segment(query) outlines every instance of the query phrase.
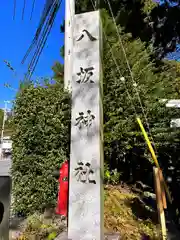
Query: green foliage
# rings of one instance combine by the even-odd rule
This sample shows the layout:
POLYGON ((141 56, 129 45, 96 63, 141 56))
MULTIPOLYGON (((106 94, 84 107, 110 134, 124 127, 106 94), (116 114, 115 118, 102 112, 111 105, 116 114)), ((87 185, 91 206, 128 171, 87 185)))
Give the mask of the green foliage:
POLYGON ((0 126, 2 126, 3 122, 4 111, 1 109, 0 110, 0 126))
POLYGON ((64 68, 64 66, 58 62, 55 62, 52 68, 53 72, 54 72, 53 79, 62 84, 63 85, 64 68))
POLYGON ((41 227, 41 226, 43 223, 41 219, 40 218, 38 213, 34 213, 34 214, 28 217, 27 220, 26 226, 26 230, 30 231, 34 231, 41 227))
POLYGON ((14 103, 14 111, 15 115, 13 121, 15 131, 13 137, 13 163, 12 167, 13 185, 13 195, 15 199, 15 210, 27 213, 36 210, 41 210, 48 204, 54 204, 56 199, 57 185, 56 180, 50 177, 52 173, 55 169, 60 167, 60 165, 65 159, 69 158, 69 146, 70 106, 69 95, 63 91, 62 85, 57 83, 55 84, 48 84, 46 87, 41 84, 35 86, 32 84, 21 90, 18 94, 14 103))
POLYGON ((104 39, 103 66, 104 80, 103 84, 104 94, 104 139, 105 161, 110 165, 110 169, 118 168, 118 171, 122 171, 124 176, 128 178, 138 176, 140 168, 144 175, 152 169, 151 163, 146 160, 147 153, 147 148, 136 120, 137 115, 140 117, 148 133, 150 127, 154 140, 159 151, 166 151, 172 147, 176 140, 178 145, 179 130, 175 131, 169 128, 171 119, 179 116, 179 110, 175 109, 167 109, 164 104, 158 101, 162 99, 179 98, 176 85, 179 74, 172 66, 166 62, 162 63, 161 67, 157 68, 151 59, 151 50, 144 45, 139 39, 133 40, 130 34, 124 34, 120 28, 118 28, 120 32, 122 44, 127 55, 126 59, 121 45, 113 25, 111 18, 103 11, 102 18, 105 34, 104 39), (128 68, 127 59, 132 72, 132 75, 128 68), (120 79, 124 76, 124 80, 120 79), (140 97, 141 102, 138 101, 140 97))
POLYGON ((52 240, 56 238, 57 237, 57 233, 55 232, 53 232, 48 235, 48 240, 52 240))
MULTIPOLYGON (((10 134, 10 137, 13 131, 13 125, 11 119, 12 121, 12 117, 8 116, 7 120, 5 122, 4 130, 4 134, 3 134, 4 136, 7 135, 9 136, 10 134)), ((3 125, 4 111, 3 109, 0 109, 0 130, 1 130, 3 125)))
POLYGON ((35 238, 38 239, 47 239, 52 240, 56 238, 58 234, 64 230, 64 227, 61 225, 60 227, 59 225, 55 218, 51 219, 48 219, 49 221, 50 222, 45 224, 45 223, 47 219, 44 219, 43 216, 37 212, 32 215, 28 216, 28 217, 23 227, 23 231, 20 235, 18 239, 30 240, 35 238))
POLYGON ((60 50, 60 54, 64 59, 64 54, 65 48, 63 45, 62 48, 60 50))
POLYGON ((109 170, 109 167, 107 163, 105 163, 104 168, 104 181, 106 184, 110 184, 114 185, 118 184, 120 179, 121 173, 116 170, 118 169, 109 170))
POLYGON ((142 0, 142 2, 144 5, 142 9, 145 14, 150 14, 154 8, 158 5, 158 3, 152 0, 142 0))
MULTIPOLYGON (((162 1, 165 3, 160 5, 154 0, 115 0, 111 1, 110 0, 106 1, 99 1, 100 5, 100 9, 106 9, 110 15, 112 14, 117 24, 120 24, 126 33, 131 33, 134 40, 135 39, 139 38, 148 45, 150 41, 154 50, 154 56, 158 59, 163 59, 167 53, 172 52, 176 50, 176 44, 179 43, 180 27, 179 17, 180 13, 180 1, 162 1), (171 8, 169 2, 173 3, 178 2, 177 6, 171 8)), ((93 5, 98 1, 88 0, 76 0, 76 12, 80 13, 88 11, 94 11, 93 5)))

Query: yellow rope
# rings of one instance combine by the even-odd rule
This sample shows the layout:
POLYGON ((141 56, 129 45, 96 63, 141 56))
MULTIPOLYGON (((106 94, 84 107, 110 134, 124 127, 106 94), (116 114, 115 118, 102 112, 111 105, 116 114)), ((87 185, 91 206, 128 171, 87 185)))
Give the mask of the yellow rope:
MULTIPOLYGON (((146 142, 148 146, 150 151, 155 164, 158 169, 160 169, 160 165, 159 164, 154 150, 147 134, 141 121, 140 118, 137 118, 137 121, 139 125, 144 136, 146 142)), ((169 190, 165 181, 163 177, 163 181, 164 187, 166 192, 170 203, 172 203, 172 200, 169 190)))

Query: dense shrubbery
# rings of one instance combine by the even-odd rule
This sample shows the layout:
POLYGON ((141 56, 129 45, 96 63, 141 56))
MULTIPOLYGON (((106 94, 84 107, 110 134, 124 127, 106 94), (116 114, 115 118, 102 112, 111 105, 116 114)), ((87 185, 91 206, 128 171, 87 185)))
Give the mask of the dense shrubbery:
POLYGON ((53 204, 56 198, 57 186, 55 179, 51 178, 51 174, 55 169, 60 167, 61 162, 67 158, 69 153, 69 135, 70 113, 70 103, 68 94, 64 92, 62 87, 58 83, 50 85, 42 86, 34 86, 31 84, 22 90, 17 96, 14 105, 14 119, 15 131, 13 137, 13 164, 12 168, 13 184, 13 194, 15 202, 15 207, 16 211, 31 212, 35 210, 40 210, 47 204, 53 204))

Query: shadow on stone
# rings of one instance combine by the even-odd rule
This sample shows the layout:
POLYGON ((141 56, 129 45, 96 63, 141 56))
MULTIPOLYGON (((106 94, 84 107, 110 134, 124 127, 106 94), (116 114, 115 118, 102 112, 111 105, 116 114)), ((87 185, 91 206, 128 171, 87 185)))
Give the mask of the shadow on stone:
POLYGON ((4 206, 2 202, 0 202, 0 225, 3 219, 4 213, 4 206))

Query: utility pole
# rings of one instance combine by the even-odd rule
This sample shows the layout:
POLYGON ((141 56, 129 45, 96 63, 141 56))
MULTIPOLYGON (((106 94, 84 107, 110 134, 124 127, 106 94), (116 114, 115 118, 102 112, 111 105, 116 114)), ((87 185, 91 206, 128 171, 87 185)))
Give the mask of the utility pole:
POLYGON ((2 159, 3 153, 2 155, 3 151, 2 150, 3 144, 4 130, 5 122, 7 119, 7 103, 8 105, 9 101, 4 101, 5 105, 4 109, 3 120, 1 132, 1 156, 0 160, 2 160, 2 159))
POLYGON ((71 91, 72 71, 73 52, 73 24, 75 12, 75 1, 73 0, 65 0, 65 44, 65 54, 64 73, 64 88, 69 91, 71 91))

